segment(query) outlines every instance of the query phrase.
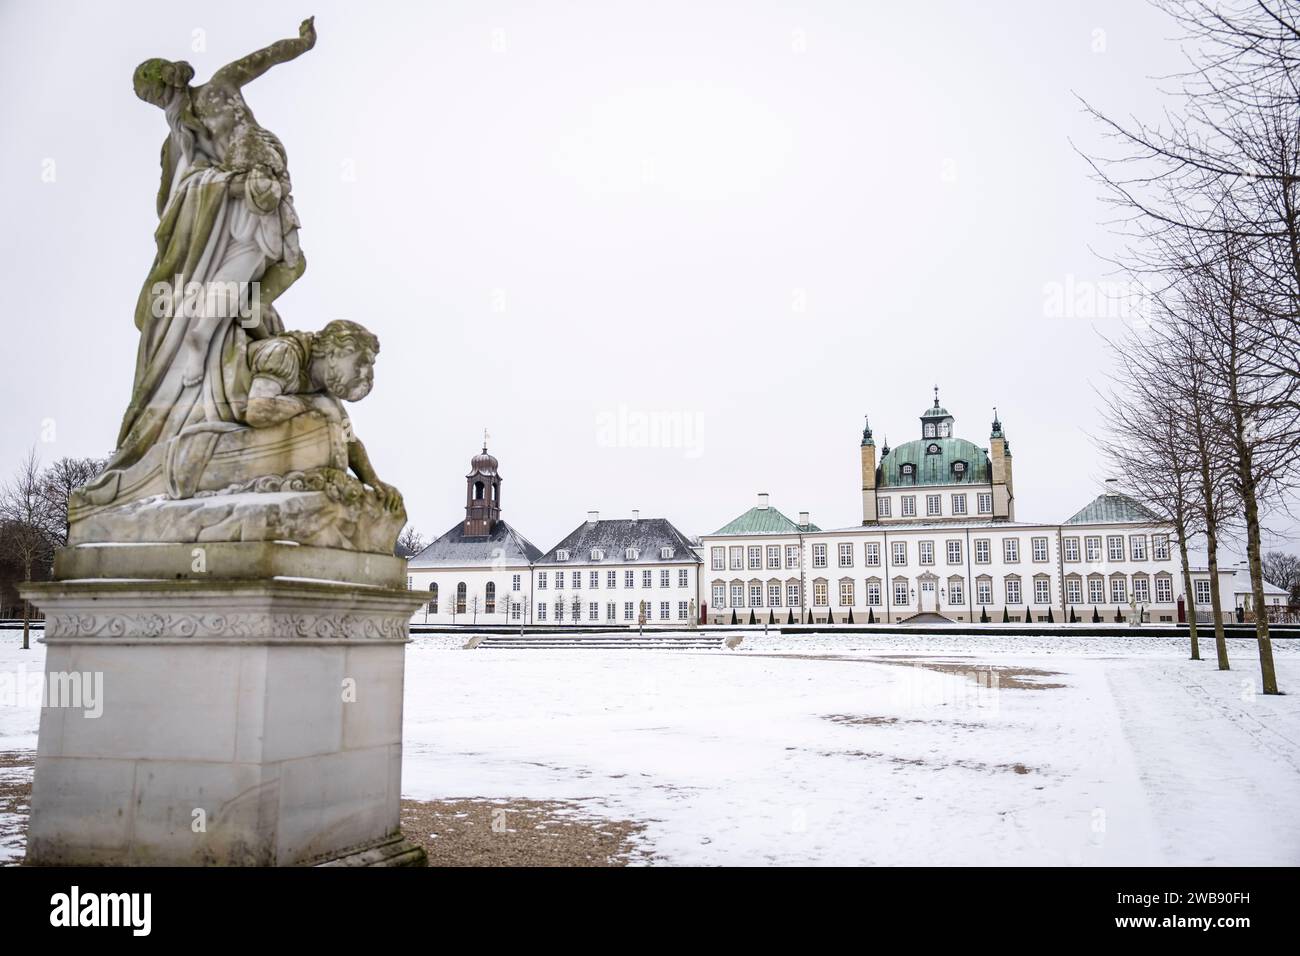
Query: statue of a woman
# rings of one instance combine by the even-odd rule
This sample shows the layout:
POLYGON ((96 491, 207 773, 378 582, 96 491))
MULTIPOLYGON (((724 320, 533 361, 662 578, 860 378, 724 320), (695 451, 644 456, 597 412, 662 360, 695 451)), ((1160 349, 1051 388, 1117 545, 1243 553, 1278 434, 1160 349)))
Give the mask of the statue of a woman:
POLYGON ((243 97, 241 88, 275 65, 292 60, 313 47, 317 39, 312 18, 301 23, 299 37, 276 42, 219 69, 205 85, 190 87, 194 72, 190 64, 151 58, 136 69, 133 82, 138 97, 163 109, 171 132, 163 145, 156 258, 136 305, 135 322, 140 334, 133 393, 108 470, 115 473, 137 462, 151 447, 198 423, 240 421, 249 386, 246 352, 248 341, 283 332, 283 324, 271 303, 305 271, 284 148, 276 136, 258 124, 243 97))

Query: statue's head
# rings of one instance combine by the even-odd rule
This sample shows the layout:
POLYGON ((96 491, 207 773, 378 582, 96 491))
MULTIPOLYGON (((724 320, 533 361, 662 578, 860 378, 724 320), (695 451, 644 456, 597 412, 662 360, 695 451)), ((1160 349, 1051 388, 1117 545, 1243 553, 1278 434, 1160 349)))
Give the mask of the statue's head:
POLYGON ((355 402, 365 397, 372 389, 374 361, 379 349, 379 342, 376 336, 357 323, 345 320, 333 320, 313 337, 311 360, 320 367, 324 386, 329 393, 340 399, 355 402))
POLYGON ((176 92, 185 90, 194 75, 194 68, 185 61, 171 61, 160 58, 154 58, 141 63, 136 69, 133 76, 134 91, 139 98, 161 108, 165 108, 176 92))

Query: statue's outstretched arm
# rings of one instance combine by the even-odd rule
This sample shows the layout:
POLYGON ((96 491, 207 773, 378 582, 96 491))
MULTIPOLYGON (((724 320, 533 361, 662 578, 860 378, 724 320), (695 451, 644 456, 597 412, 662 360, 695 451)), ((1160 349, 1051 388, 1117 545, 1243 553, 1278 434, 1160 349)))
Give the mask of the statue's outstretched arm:
POLYGON ((314 47, 316 36, 313 17, 301 22, 298 39, 280 40, 220 68, 213 76, 210 82, 218 84, 228 84, 240 87, 259 77, 273 66, 294 59, 314 47))

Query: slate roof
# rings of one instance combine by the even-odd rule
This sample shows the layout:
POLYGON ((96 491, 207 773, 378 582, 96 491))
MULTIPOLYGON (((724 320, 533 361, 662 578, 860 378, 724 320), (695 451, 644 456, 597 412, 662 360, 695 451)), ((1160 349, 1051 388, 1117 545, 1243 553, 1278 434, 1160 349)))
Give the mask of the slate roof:
POLYGON ((1118 493, 1109 492, 1100 495, 1070 518, 1063 524, 1101 524, 1131 522, 1136 523, 1163 523, 1161 519, 1145 507, 1129 497, 1118 493))
POLYGON ((769 506, 765 508, 755 506, 714 532, 714 535, 777 534, 821 531, 819 527, 814 524, 802 527, 775 508, 769 506))
POLYGON ((538 565, 583 566, 605 564, 696 564, 702 561, 693 549, 691 540, 664 518, 642 518, 638 519, 613 519, 584 522, 537 561, 538 565), (605 555, 603 561, 593 561, 590 555, 591 549, 602 549, 605 555), (660 550, 665 547, 674 548, 674 556, 669 559, 660 558, 660 550), (625 553, 628 548, 637 548, 640 556, 635 560, 628 560, 625 553), (559 550, 567 550, 570 556, 568 561, 558 561, 556 555, 559 550))
POLYGON ((496 563, 511 566, 532 564, 542 555, 541 551, 504 521, 498 521, 489 536, 465 536, 464 522, 460 521, 409 561, 407 568, 471 567, 496 563))

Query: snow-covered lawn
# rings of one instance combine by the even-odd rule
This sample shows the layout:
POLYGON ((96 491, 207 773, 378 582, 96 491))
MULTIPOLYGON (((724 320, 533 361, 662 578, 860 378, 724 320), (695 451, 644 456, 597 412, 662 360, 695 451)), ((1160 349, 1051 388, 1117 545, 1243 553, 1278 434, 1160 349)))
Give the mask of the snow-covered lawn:
MULTIPOLYGON (((595 813, 646 823, 647 849, 661 861, 680 864, 1298 864, 1300 854, 1300 645, 1275 644, 1280 684, 1292 696, 1260 696, 1254 642, 1230 641, 1234 671, 1219 673, 1212 660, 1188 662, 1183 643, 1163 639, 823 635, 785 638, 755 633, 735 651, 459 650, 459 639, 419 638, 408 647, 403 795, 418 799, 477 797, 577 800, 595 813)), ((0 752, 34 749, 38 711, 0 704, 0 752)), ((23 653, 11 638, 0 645, 0 670, 41 667, 43 649, 23 653)))

